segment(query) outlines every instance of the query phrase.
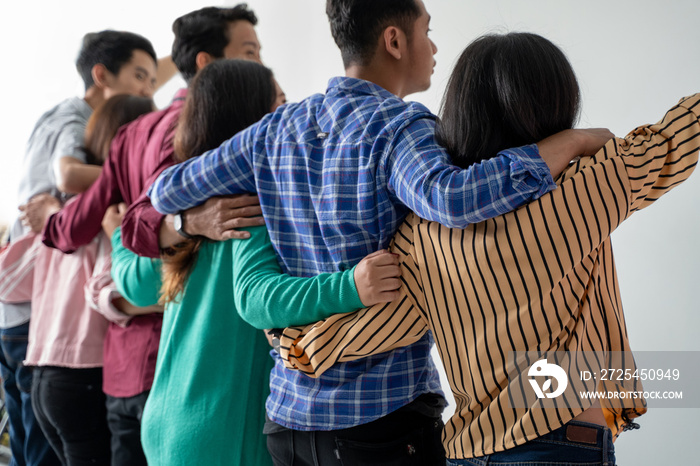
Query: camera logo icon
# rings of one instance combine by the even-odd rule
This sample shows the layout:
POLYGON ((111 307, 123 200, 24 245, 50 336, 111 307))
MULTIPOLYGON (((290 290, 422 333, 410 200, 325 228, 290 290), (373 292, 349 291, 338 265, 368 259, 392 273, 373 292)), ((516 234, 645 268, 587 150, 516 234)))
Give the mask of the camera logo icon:
POLYGON ((528 371, 529 382, 538 398, 554 398, 560 396, 566 389, 568 385, 568 378, 565 371, 559 365, 547 362, 546 358, 537 361, 532 365, 528 371), (535 377, 544 377, 547 377, 541 387, 535 377), (549 392, 552 388, 552 379, 555 379, 557 383, 556 390, 549 392))

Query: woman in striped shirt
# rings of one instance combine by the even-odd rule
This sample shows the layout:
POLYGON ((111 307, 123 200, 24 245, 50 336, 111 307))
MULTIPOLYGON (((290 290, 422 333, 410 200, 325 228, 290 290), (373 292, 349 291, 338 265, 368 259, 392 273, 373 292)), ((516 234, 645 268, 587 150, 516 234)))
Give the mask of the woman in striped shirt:
MULTIPOLYGON (((392 251, 400 256, 404 296, 390 304, 331 318, 305 328, 287 328, 281 337, 280 352, 291 366, 316 377, 337 361, 347 361, 412 343, 428 330, 432 330, 457 406, 443 433, 449 465, 497 463, 502 466, 530 461, 561 465, 578 464, 615 464, 612 440, 623 430, 637 426, 630 420, 644 413, 647 407, 643 399, 593 402, 576 395, 582 390, 609 390, 617 393, 641 391, 640 384, 574 380, 579 371, 607 367, 612 362, 634 370, 611 248, 610 233, 633 213, 647 206, 690 176, 697 162, 700 139, 700 95, 685 98, 654 125, 641 126, 622 139, 611 139, 595 156, 582 158, 566 169, 557 181, 559 188, 524 207, 503 216, 458 231, 410 215, 394 239, 392 251), (551 368, 551 360, 571 371, 566 384, 559 377, 549 390, 535 370, 551 368), (626 355, 625 361, 612 361, 612 355, 626 355)), ((574 124, 579 110, 579 90, 573 70, 562 52, 548 40, 533 34, 485 35, 467 47, 454 69, 443 104, 438 136, 458 165, 467 166, 495 155, 500 149, 532 143, 574 124)))

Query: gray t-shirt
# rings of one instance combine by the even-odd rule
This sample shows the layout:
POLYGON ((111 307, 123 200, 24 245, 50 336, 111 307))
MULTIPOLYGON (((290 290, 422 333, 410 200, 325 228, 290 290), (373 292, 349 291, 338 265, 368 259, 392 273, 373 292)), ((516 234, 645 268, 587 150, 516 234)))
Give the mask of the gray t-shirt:
MULTIPOLYGON (((37 122, 28 141, 23 162, 23 171, 19 186, 19 204, 24 204, 33 196, 46 192, 59 195, 56 185, 60 158, 65 157, 72 157, 85 162, 87 157, 82 149, 86 124, 93 110, 83 98, 73 97, 60 103, 42 115, 37 122)), ((0 328, 8 328, 18 326, 30 319, 30 303, 19 305, 4 305, 0 302, 0 328)), ((17 219, 13 223, 10 233, 10 241, 27 233, 28 229, 17 219)))

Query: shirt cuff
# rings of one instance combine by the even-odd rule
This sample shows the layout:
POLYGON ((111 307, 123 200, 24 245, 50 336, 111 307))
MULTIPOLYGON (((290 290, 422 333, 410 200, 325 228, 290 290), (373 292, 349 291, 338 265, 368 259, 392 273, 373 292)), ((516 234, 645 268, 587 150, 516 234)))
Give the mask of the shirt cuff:
POLYGON ((341 287, 341 296, 340 298, 341 302, 348 302, 349 305, 357 310, 367 307, 361 302, 354 278, 354 272, 357 265, 355 265, 344 274, 343 280, 347 282, 346 287, 341 287))
POLYGON ((537 199, 557 187, 552 177, 548 166, 540 156, 536 143, 518 148, 507 149, 498 154, 508 157, 511 161, 510 166, 510 176, 513 188, 517 191, 523 193, 533 193, 531 201, 537 199))
POLYGON ((122 312, 116 308, 113 303, 113 300, 121 297, 113 284, 100 290, 97 306, 97 311, 101 314, 108 320, 122 327, 126 327, 132 318, 133 317, 122 312))
POLYGON ((299 369, 308 364, 308 360, 303 353, 298 355, 298 351, 294 346, 297 340, 301 338, 303 327, 287 327, 279 337, 279 348, 276 348, 286 367, 290 369, 299 369), (303 361, 299 361, 298 357, 301 357, 303 361))

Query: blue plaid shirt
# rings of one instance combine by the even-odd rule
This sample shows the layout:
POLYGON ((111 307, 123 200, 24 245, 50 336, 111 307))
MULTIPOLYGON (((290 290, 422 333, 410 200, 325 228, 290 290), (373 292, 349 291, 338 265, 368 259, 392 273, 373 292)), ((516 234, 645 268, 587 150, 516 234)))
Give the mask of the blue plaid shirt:
MULTIPOLYGON (((210 152, 165 170, 148 192, 155 208, 162 213, 174 213, 200 204, 212 196, 257 191, 267 226, 283 270, 291 275, 304 276, 344 270, 358 263, 367 254, 386 247, 409 211, 449 227, 460 228, 505 213, 544 194, 555 187, 549 171, 534 145, 508 150, 495 157, 464 170, 451 165, 448 154, 434 141, 435 117, 422 104, 406 102, 371 82, 345 77, 332 78, 326 94, 313 95, 299 104, 287 104, 210 152)), ((279 358, 271 375, 271 394, 267 403, 268 417, 283 426, 299 430, 335 430, 370 422, 407 404, 422 393, 441 391, 437 372, 429 356, 430 341, 428 335, 414 345, 358 361, 339 364, 316 380, 285 368, 279 358)))

